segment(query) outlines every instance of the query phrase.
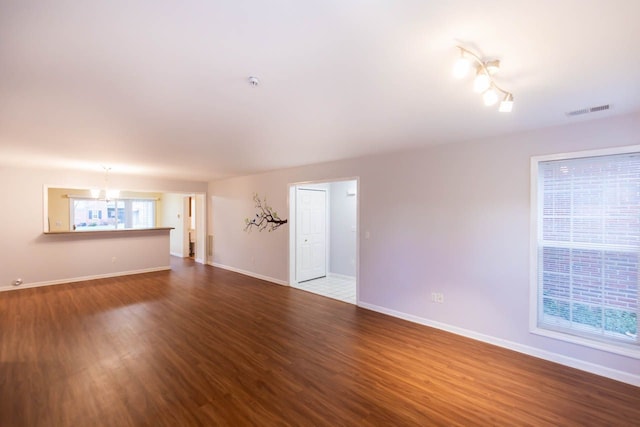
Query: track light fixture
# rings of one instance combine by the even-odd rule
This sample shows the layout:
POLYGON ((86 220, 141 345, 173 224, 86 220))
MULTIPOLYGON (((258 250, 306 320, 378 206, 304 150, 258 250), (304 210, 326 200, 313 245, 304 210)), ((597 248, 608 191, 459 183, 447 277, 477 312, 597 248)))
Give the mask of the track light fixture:
POLYGON ((469 50, 461 46, 457 46, 460 52, 460 56, 454 65, 453 71, 454 77, 460 79, 465 77, 471 69, 475 68, 476 74, 473 84, 473 90, 478 93, 482 94, 484 105, 489 106, 493 105, 498 101, 499 93, 503 95, 503 99, 500 104, 499 109, 500 112, 511 112, 513 107, 513 94, 499 87, 494 81, 493 76, 499 69, 500 64, 499 60, 484 60, 469 50))

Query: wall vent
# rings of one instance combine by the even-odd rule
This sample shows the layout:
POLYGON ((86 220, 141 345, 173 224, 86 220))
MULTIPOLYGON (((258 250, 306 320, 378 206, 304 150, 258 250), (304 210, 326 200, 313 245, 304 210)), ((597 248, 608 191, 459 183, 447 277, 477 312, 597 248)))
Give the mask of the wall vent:
POLYGON ((608 110, 610 109, 610 105, 608 104, 604 104, 606 105, 602 105, 594 107, 589 107, 576 110, 568 112, 565 112, 566 116, 571 117, 586 114, 602 111, 608 110))

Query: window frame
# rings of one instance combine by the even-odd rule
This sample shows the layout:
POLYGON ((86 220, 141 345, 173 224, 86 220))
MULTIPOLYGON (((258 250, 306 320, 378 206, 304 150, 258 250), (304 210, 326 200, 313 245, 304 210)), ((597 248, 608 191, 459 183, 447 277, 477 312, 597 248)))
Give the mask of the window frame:
MULTIPOLYGON (((542 228, 542 222, 540 216, 539 196, 541 181, 539 177, 539 164, 543 162, 578 159, 589 157, 617 155, 635 153, 640 153, 640 145, 633 145, 612 148, 536 156, 531 157, 530 165, 530 274, 529 329, 531 333, 563 341, 633 358, 640 359, 640 340, 635 343, 614 342, 585 336, 554 329, 548 326, 543 327, 538 324, 539 309, 538 252, 539 233, 542 228)), ((640 324, 640 315, 638 320, 640 324)))
MULTIPOLYGON (((130 230, 136 230, 153 228, 157 227, 157 203, 158 199, 154 198, 136 197, 120 197, 109 200, 114 203, 115 223, 113 228, 97 230, 95 231, 130 230), (153 224, 149 227, 127 227, 126 225, 133 222, 132 209, 133 202, 146 202, 151 203, 151 212, 150 216, 153 224), (119 214, 121 210, 124 212, 124 220, 121 227, 118 227, 119 214), (123 206, 119 205, 123 202, 123 206)), ((75 223, 75 208, 74 201, 97 201, 108 203, 108 201, 89 197, 69 195, 69 211, 70 227, 73 227, 75 223)), ((110 220, 108 204, 104 210, 106 213, 106 219, 110 220)), ((79 232, 94 231, 92 230, 77 230, 73 230, 79 232)), ((102 209, 100 209, 99 219, 102 219, 102 209)))

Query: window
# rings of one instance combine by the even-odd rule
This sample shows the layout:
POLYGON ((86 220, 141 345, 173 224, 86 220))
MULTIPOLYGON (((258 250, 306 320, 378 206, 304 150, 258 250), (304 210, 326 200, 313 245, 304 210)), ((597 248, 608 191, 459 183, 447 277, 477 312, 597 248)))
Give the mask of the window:
POLYGON ((638 271, 640 264, 640 152, 602 154, 590 153, 532 159, 532 210, 533 220, 532 305, 532 332, 640 358, 638 331, 639 296, 638 271))
POLYGON ((88 212, 88 218, 91 219, 102 219, 102 211, 100 210, 95 210, 89 209, 88 212))
POLYGON ((78 231, 124 229, 131 229, 152 228, 156 226, 155 216, 156 201, 147 199, 120 199, 107 201, 102 200, 79 198, 72 198, 70 205, 71 212, 70 213, 73 229, 78 231))

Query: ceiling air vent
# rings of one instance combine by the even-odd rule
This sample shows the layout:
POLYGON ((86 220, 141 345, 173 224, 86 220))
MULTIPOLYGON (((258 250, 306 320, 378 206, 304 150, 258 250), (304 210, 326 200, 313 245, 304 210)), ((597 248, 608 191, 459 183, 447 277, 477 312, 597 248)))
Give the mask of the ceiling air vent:
POLYGON ((604 111, 610 109, 610 105, 608 104, 604 104, 606 105, 600 105, 600 106, 584 108, 568 112, 565 112, 566 116, 570 117, 602 111, 604 111))

